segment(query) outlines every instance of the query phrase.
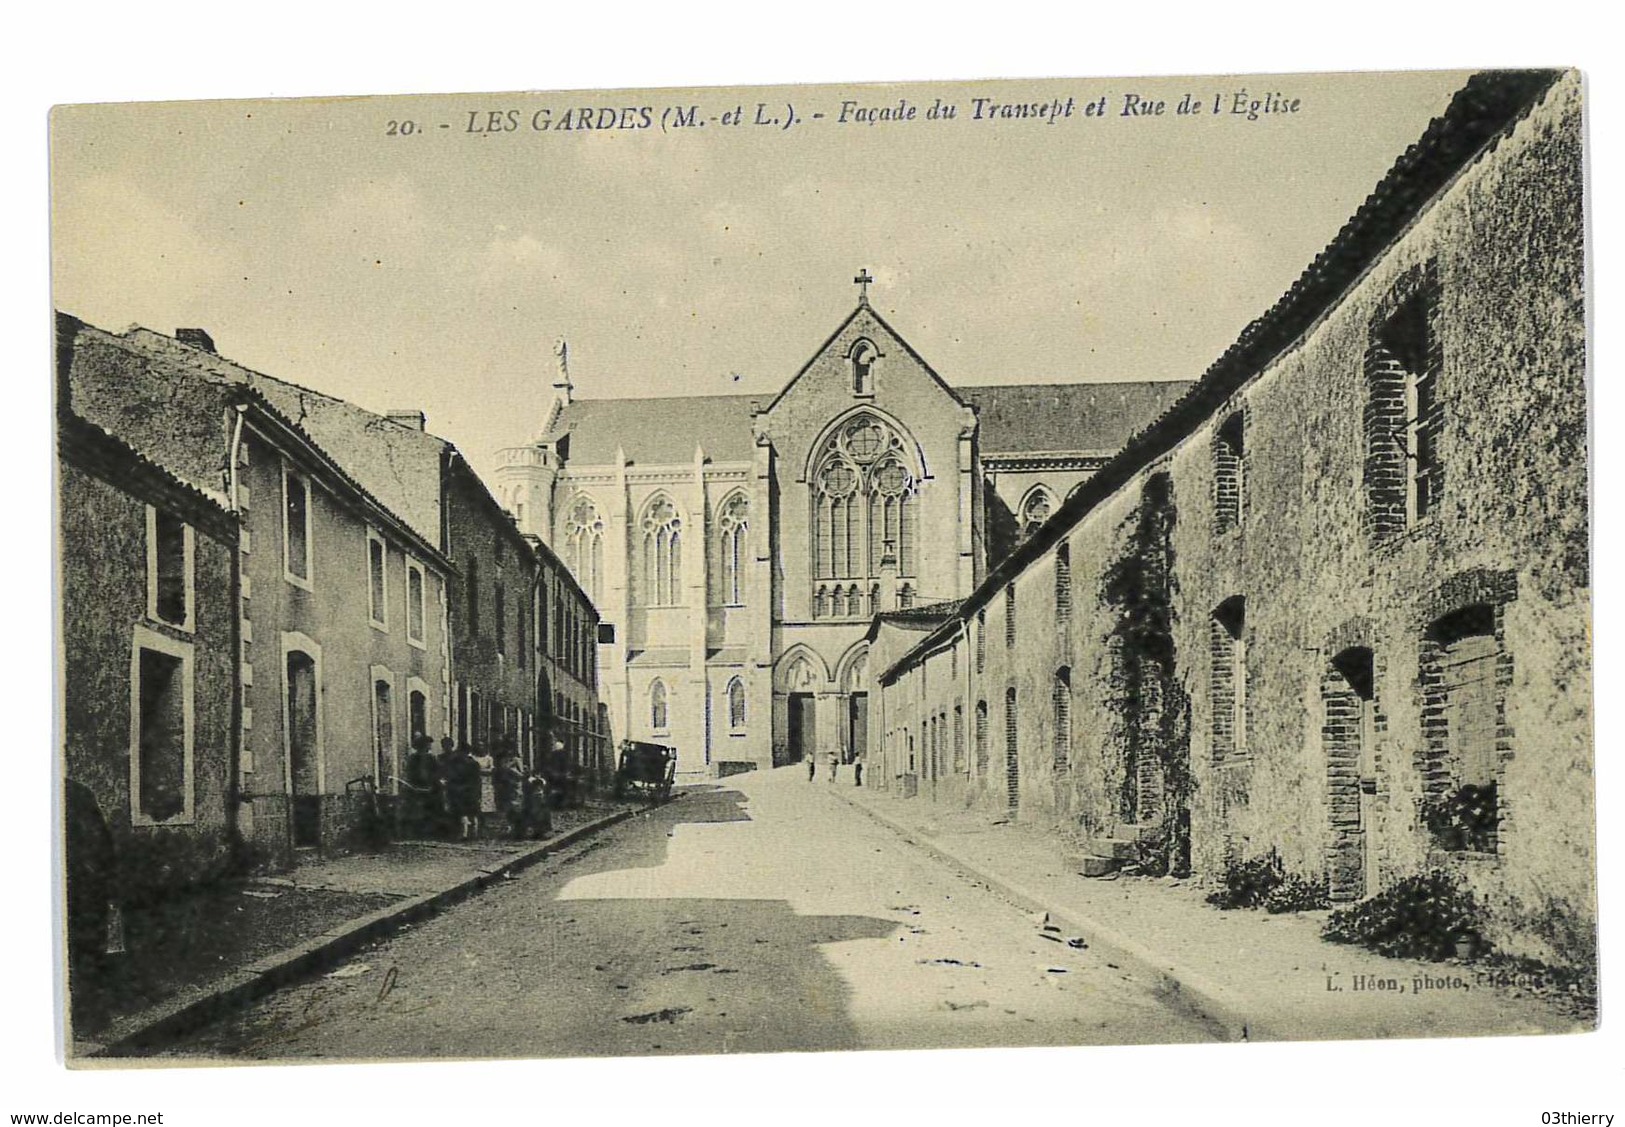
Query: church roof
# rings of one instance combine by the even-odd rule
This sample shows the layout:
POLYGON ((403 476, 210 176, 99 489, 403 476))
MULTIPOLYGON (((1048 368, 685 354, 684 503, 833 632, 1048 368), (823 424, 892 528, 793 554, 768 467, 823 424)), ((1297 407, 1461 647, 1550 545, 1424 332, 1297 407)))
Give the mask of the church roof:
POLYGON ((613 462, 617 448, 624 447, 628 457, 637 464, 691 463, 698 445, 715 461, 749 461, 753 455, 751 413, 764 396, 725 395, 632 399, 577 400, 564 407, 550 437, 556 440, 569 433, 568 461, 576 465, 599 465, 613 462))
MULTIPOLYGON (((1190 387, 1189 381, 1003 385, 955 388, 958 396, 978 409, 982 448, 985 453, 1097 452, 1115 453, 1129 438, 1155 420, 1190 387)), ((756 395, 635 398, 629 399, 578 400, 563 408, 551 437, 570 435, 568 461, 577 466, 613 463, 618 447, 636 464, 670 464, 691 462, 697 445, 714 461, 749 461, 753 454, 751 414, 763 399, 756 395)))
POLYGON ((984 454, 1005 453, 1078 452, 1115 453, 1133 436, 1163 414, 1192 386, 1190 380, 1096 383, 996 385, 956 388, 959 396, 977 409, 981 448, 984 454))

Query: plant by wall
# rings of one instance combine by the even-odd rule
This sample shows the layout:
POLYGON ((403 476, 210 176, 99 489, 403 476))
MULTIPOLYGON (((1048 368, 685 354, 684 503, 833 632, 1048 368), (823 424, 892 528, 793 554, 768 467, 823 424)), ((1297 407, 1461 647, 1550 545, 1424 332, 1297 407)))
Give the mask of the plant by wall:
POLYGON ((1172 603, 1175 588, 1172 539, 1176 513, 1170 476, 1160 472, 1148 478, 1137 507, 1118 532, 1124 548, 1102 577, 1101 603, 1114 616, 1109 641, 1113 656, 1110 698, 1124 766, 1118 801, 1118 817, 1137 825, 1147 813, 1156 819, 1151 834, 1142 836, 1142 872, 1182 875, 1190 873, 1189 799, 1194 788, 1189 759, 1189 702, 1176 677, 1172 603), (1155 797, 1141 792, 1149 777, 1159 785, 1155 797))
POLYGON ((1483 913, 1473 897, 1444 872, 1430 872, 1406 878, 1365 901, 1331 913, 1323 931, 1324 937, 1334 942, 1358 944, 1390 957, 1421 958, 1437 961, 1453 957, 1473 958, 1489 950, 1483 936, 1483 913))

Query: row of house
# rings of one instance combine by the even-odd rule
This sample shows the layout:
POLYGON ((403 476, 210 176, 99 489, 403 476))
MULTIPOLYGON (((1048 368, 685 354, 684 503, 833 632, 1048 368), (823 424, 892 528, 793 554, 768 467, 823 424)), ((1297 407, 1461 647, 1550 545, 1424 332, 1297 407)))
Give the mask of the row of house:
POLYGON ((607 715, 598 703, 593 655, 599 617, 591 601, 547 546, 521 534, 453 445, 429 433, 418 411, 378 415, 225 360, 202 330, 108 332, 58 314, 60 588, 64 769, 71 790, 91 797, 115 844, 120 884, 129 897, 176 888, 243 865, 286 867, 303 855, 348 851, 391 819, 414 738, 450 739, 488 753, 507 740, 529 759, 561 749, 588 772, 608 769, 607 715))
POLYGON ((963 600, 878 616, 869 626, 872 723, 881 736, 870 784, 1048 823, 1109 864, 1136 854, 1149 869, 1217 877, 1239 862, 1275 853, 1286 872, 1325 884, 1333 902, 1359 899, 1423 871, 1446 871, 1475 894, 1503 951, 1572 964, 1592 961, 1596 912, 1592 756, 1581 86, 1576 73, 1487 74, 1470 81, 1282 300, 1247 330, 1178 403, 1133 439, 963 600))

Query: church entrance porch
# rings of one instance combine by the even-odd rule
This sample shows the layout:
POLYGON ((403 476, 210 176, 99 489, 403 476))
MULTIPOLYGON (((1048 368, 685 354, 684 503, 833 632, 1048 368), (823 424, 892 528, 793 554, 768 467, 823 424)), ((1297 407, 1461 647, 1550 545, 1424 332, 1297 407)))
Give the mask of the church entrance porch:
POLYGON ((810 693, 791 693, 788 697, 788 722, 786 752, 786 763, 799 763, 816 752, 816 697, 810 693))

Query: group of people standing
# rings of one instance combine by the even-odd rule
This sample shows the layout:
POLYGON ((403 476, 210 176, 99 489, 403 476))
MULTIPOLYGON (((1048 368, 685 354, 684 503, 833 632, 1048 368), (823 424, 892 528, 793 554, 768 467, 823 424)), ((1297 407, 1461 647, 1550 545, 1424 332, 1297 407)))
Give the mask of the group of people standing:
MULTIPOLYGON (((862 787, 863 761, 861 757, 855 757, 849 760, 844 760, 840 752, 833 750, 827 754, 828 776, 831 783, 836 782, 839 774, 839 768, 843 762, 850 762, 853 773, 853 786, 862 787)), ((809 782, 815 778, 817 772, 818 754, 809 752, 806 759, 809 782)))
POLYGON ((510 837, 524 839, 551 832, 551 813, 545 777, 538 771, 528 772, 511 739, 504 737, 497 741, 494 755, 484 755, 481 748, 443 738, 437 751, 431 738, 421 733, 414 738, 407 760, 401 790, 404 805, 402 828, 407 835, 469 841, 480 836, 482 813, 501 813, 510 837))

